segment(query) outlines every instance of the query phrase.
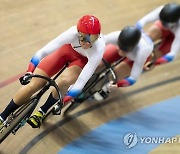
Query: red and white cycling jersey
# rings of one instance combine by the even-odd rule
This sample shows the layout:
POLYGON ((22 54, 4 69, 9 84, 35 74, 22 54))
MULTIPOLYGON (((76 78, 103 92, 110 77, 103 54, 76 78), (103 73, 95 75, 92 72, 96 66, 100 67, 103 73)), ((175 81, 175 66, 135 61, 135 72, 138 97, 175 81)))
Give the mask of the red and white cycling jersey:
MULTIPOLYGON (((138 44, 134 49, 134 50, 126 54, 126 56, 129 60, 133 61, 133 64, 130 76, 132 79, 137 80, 141 73, 142 73, 143 69, 143 67, 148 57, 149 57, 153 50, 153 43, 149 37, 143 33, 142 32, 141 38, 138 44)), ((119 35, 121 31, 116 31, 111 33, 110 33, 104 36, 105 38, 106 44, 113 44, 117 46, 118 46, 117 42, 119 35)))
MULTIPOLYGON (((35 66, 33 67, 35 70, 35 68, 41 61, 44 58, 48 55, 54 52, 58 49, 62 47, 63 45, 67 45, 67 44, 71 45, 72 49, 81 55, 85 57, 87 57, 88 61, 82 70, 77 80, 73 86, 72 89, 79 90, 81 90, 92 75, 100 62, 102 59, 105 47, 105 42, 104 38, 102 34, 100 34, 100 37, 91 45, 93 46, 87 49, 84 49, 80 46, 78 36, 77 26, 74 26, 62 33, 57 37, 50 42, 38 51, 37 51, 35 55, 31 60, 31 65, 35 66)), ((34 71, 31 67, 31 70, 29 69, 28 71, 34 71)), ((50 61, 49 64, 51 64, 50 61)))
MULTIPOLYGON (((172 42, 172 46, 171 44, 170 50, 168 54, 174 56, 176 56, 180 50, 180 19, 177 24, 173 27, 168 29, 174 34, 174 40, 172 42)), ((161 19, 159 17, 160 12, 164 6, 161 6, 159 7, 146 15, 138 21, 138 25, 139 23, 141 27, 143 27, 147 24, 151 22, 154 22, 161 19)))

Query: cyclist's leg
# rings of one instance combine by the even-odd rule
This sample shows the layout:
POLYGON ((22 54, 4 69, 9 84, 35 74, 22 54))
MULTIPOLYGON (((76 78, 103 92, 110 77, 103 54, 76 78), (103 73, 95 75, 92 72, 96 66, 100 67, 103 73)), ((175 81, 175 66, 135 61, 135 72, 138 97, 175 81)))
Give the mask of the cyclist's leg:
MULTIPOLYGON (((60 52, 60 54, 53 54, 57 57, 59 57, 57 61, 58 63, 54 68, 49 70, 49 74, 53 74, 50 72, 54 69, 54 74, 58 72, 62 67, 63 66, 59 63, 64 63, 62 61, 65 63, 70 62, 69 66, 61 73, 58 79, 58 85, 60 89, 62 96, 66 93, 69 86, 73 84, 77 79, 82 69, 85 65, 87 62, 87 58, 74 51, 70 45, 65 45, 65 46, 61 48, 56 52, 60 52), (63 53, 64 51, 64 55, 62 56, 63 55, 59 55, 63 53)), ((44 113, 46 113, 49 108, 56 102, 58 97, 57 93, 55 89, 53 89, 52 93, 49 97, 45 103, 41 108, 44 113)), ((53 56, 50 58, 54 60, 55 57, 53 56)), ((50 60, 51 59, 47 60, 50 61, 50 60)), ((46 68, 47 70, 47 67, 46 68)))
MULTIPOLYGON (((46 82, 44 79, 36 78, 32 78, 31 82, 28 84, 24 86, 20 89, 18 90, 13 99, 16 103, 16 104, 20 106, 21 105, 25 102, 36 92, 41 88, 42 88, 43 84, 44 86, 46 82)), ((41 75, 46 76, 48 77, 47 73, 42 70, 38 68, 36 68, 34 72, 34 74, 38 74, 41 75)))
MULTIPOLYGON (((15 95, 8 105, 0 115, 1 119, 6 120, 7 117, 18 108, 23 104, 36 92, 47 82, 41 79, 33 78, 31 82, 28 84, 20 88, 15 95)), ((34 73, 36 74, 45 75, 47 76, 47 74, 43 71, 39 69, 36 69, 34 73)))
MULTIPOLYGON (((63 72, 60 76, 58 82, 58 86, 62 95, 63 97, 64 95, 67 91, 71 84, 72 85, 76 81, 82 69, 81 67, 75 65, 70 67, 69 67, 63 71, 63 72)), ((40 111, 44 113, 46 113, 50 107, 54 105, 57 101, 58 100, 58 96, 57 92, 54 87, 50 95, 46 101, 43 106, 40 107, 40 111)))
MULTIPOLYGON (((33 114, 27 122, 34 128, 39 128, 41 125, 42 121, 44 117, 44 116, 49 109, 50 108, 58 101, 58 96, 57 92, 53 87, 53 89, 45 103, 38 109, 38 111, 33 114)), ((69 87, 71 85, 76 81, 82 69, 78 66, 73 66, 66 68, 62 73, 59 78, 58 85, 59 88, 61 93, 65 94, 65 93, 69 87)), ((56 114, 60 115, 61 113, 61 108, 62 106, 57 105, 56 107, 57 109, 56 114)))
POLYGON ((147 59, 144 65, 144 69, 143 67, 144 71, 149 71, 153 69, 155 65, 156 59, 162 56, 162 52, 157 48, 153 50, 153 51, 147 59))
POLYGON ((117 76, 118 80, 124 79, 126 77, 130 75, 133 64, 133 61, 129 60, 130 59, 125 58, 122 62, 115 67, 115 69, 114 69, 117 76))
MULTIPOLYGON (((60 90, 63 96, 65 94, 70 86, 71 85, 76 81, 78 77, 81 72, 82 68, 76 65, 74 65, 72 66, 67 68, 61 75, 58 81, 58 85, 60 90)), ((59 97, 58 96, 57 93, 55 89, 53 89, 52 93, 55 98, 59 97)))
MULTIPOLYGON (((54 52, 51 54, 47 56, 41 61, 37 67, 42 70, 48 74, 48 76, 52 76, 56 74, 59 70, 61 70, 66 63, 64 56, 64 53, 62 52, 61 51, 62 48, 65 48, 65 46, 62 47, 58 49, 54 52)), ((39 110, 32 116, 30 118, 27 122, 34 128, 39 128, 42 121, 42 120, 46 111, 45 110, 43 111, 40 107, 39 110)), ((50 94, 47 100, 51 102, 52 104, 56 102, 57 100, 51 96, 53 95, 51 94, 50 94)))
POLYGON ((145 62, 144 70, 150 70, 154 67, 156 59, 160 58, 162 56, 166 53, 170 51, 167 50, 170 50, 167 44, 169 44, 169 36, 170 38, 172 34, 171 33, 168 29, 164 28, 161 22, 160 21, 156 21, 147 31, 147 33, 155 43, 158 41, 160 41, 160 45, 159 43, 158 47, 155 47, 153 52, 149 58, 148 57, 146 64, 145 62))
POLYGON ((158 59, 159 58, 165 55, 170 52, 172 43, 174 39, 174 34, 172 33, 170 33, 168 37, 167 37, 162 41, 160 45, 157 49, 156 56, 157 61, 158 59))
POLYGON ((162 39, 163 35, 162 27, 160 21, 155 22, 153 25, 150 26, 146 33, 148 34, 146 35, 150 35, 149 36, 152 40, 153 42, 157 42, 155 41, 162 39))
MULTIPOLYGON (((48 69, 49 74, 53 75, 54 74, 58 72, 62 67, 61 63, 62 65, 63 61, 65 65, 66 62, 71 62, 68 68, 65 69, 62 73, 59 78, 58 85, 60 88, 61 93, 65 93, 71 84, 75 82, 75 81, 78 77, 82 69, 85 65, 87 62, 87 58, 74 51, 70 45, 65 45, 56 52, 55 51, 54 55, 45 62, 46 64, 43 65, 47 65, 48 63, 47 61, 52 61, 52 60, 49 59, 53 59, 53 62, 54 64, 54 58, 58 60, 57 61, 58 63, 51 69, 49 69, 49 67, 40 66, 44 68, 44 69, 48 69), (64 55, 61 54, 64 53, 64 55)), ((40 126, 42 121, 42 118, 49 108, 54 105, 57 101, 57 93, 55 89, 54 89, 46 101, 43 106, 40 107, 39 111, 38 111, 32 116, 30 118, 28 123, 33 127, 36 128, 40 126), (37 120, 37 116, 39 120, 37 120)))
MULTIPOLYGON (((1 117, 1 118, 5 120, 9 114, 15 111, 18 107, 24 103, 37 91, 46 83, 46 81, 42 79, 37 78, 33 78, 31 82, 27 85, 26 85, 19 89, 17 93, 16 93, 14 97, 10 102, 6 109, 2 112, 1 117)), ((50 76, 49 77, 55 74, 57 70, 56 70, 56 66, 57 66, 61 68, 64 66, 64 62, 62 58, 60 63, 57 55, 61 55, 61 53, 58 49, 57 52, 55 52, 47 56, 41 61, 37 67, 34 72, 34 74, 38 74, 46 76, 50 76), (55 69, 53 69, 54 67, 55 69)))

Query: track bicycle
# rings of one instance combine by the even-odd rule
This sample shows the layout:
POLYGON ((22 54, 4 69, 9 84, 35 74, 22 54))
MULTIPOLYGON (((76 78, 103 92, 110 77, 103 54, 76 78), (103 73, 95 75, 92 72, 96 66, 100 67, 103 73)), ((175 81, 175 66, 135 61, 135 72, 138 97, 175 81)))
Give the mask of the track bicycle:
POLYGON ((7 119, 0 128, 0 143, 2 143, 10 133, 14 134, 15 135, 19 129, 20 128, 24 126, 31 115, 36 107, 38 103, 43 95, 51 86, 55 88, 58 94, 58 103, 62 105, 63 105, 61 94, 59 90, 58 86, 55 81, 57 78, 64 70, 67 66, 66 64, 51 80, 51 78, 40 75, 36 75, 32 74, 29 76, 29 80, 32 78, 41 78, 47 81, 47 84, 38 92, 34 95, 24 104, 20 107, 14 112, 9 115, 7 119))
MULTIPOLYGON (((59 98, 57 102, 55 105, 58 103, 61 108, 62 108, 63 104, 62 97, 60 92, 58 86, 55 81, 59 75, 63 72, 67 65, 58 73, 57 73, 53 79, 51 79, 47 77, 39 75, 35 75, 33 74, 29 77, 31 78, 35 77, 37 78, 41 78, 49 82, 36 94, 31 97, 28 102, 24 104, 14 112, 9 115, 6 121, 5 121, 0 129, 0 143, 2 143, 10 133, 14 134, 15 135, 20 128, 24 126, 31 115, 35 109, 38 103, 45 92, 52 86, 55 88, 58 93, 59 98)), ((117 77, 114 71, 114 67, 118 65, 124 58, 123 58, 118 61, 114 63, 111 65, 104 60, 103 60, 105 67, 97 73, 94 73, 93 75, 87 83, 80 94, 79 94, 77 98, 70 102, 69 103, 68 107, 64 110, 64 115, 67 115, 68 113, 76 108, 85 101, 90 98, 93 97, 94 94, 98 92, 99 93, 103 92, 102 87, 111 80, 115 83, 117 79, 117 77)), ((44 121, 50 114, 55 115, 56 115, 56 110, 53 106, 46 114, 43 120, 44 121)), ((104 94, 105 97, 107 97, 107 94, 104 94)))

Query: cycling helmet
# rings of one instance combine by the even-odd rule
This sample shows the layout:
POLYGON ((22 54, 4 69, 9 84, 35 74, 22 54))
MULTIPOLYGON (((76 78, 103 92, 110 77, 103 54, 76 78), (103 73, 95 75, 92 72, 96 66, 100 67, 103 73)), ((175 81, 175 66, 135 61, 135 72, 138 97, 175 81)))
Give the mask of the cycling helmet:
POLYGON ((78 22, 77 27, 78 31, 86 34, 95 35, 100 34, 101 28, 100 22, 99 21, 95 16, 91 15, 86 15, 82 17, 78 22))
POLYGON ((119 37, 118 38, 118 44, 119 48, 125 52, 128 52, 133 50, 138 43, 141 37, 141 33, 139 29, 134 26, 126 26, 120 33, 119 37))
POLYGON ((180 18, 180 5, 179 5, 175 3, 168 3, 170 4, 166 4, 161 11, 159 15, 160 19, 162 22, 163 23, 176 23, 180 18))

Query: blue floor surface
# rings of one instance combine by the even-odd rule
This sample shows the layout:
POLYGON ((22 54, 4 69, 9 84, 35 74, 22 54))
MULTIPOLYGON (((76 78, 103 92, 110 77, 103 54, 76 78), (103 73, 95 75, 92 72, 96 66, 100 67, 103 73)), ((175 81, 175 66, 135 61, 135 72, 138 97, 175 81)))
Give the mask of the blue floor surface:
POLYGON ((163 141, 162 139, 168 140, 168 138, 175 136, 180 134, 180 96, 179 96, 163 101, 151 106, 142 109, 111 121, 100 126, 81 137, 67 145, 57 153, 60 154, 122 154, 145 154, 151 151, 155 148, 159 146, 163 141), (156 139, 161 139, 162 142, 158 143, 156 142, 152 143, 153 138, 156 139), (146 143, 141 143, 144 138, 146 143))

